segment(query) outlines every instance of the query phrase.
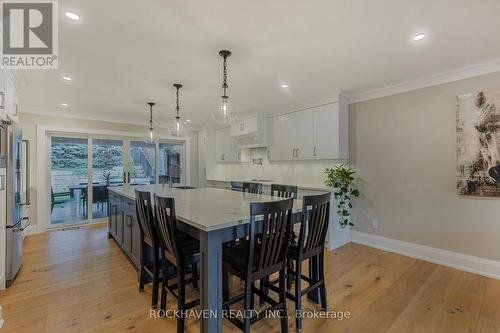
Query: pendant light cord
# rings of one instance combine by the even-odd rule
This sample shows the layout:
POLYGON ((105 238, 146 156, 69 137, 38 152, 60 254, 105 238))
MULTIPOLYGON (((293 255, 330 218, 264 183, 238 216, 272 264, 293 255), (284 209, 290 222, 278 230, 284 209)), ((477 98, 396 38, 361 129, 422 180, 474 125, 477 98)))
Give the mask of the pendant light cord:
POLYGON ((223 59, 223 83, 222 87, 224 90, 224 96, 227 96, 225 89, 229 88, 228 87, 227 80, 227 56, 224 56, 223 59))
POLYGON ((230 55, 231 57, 231 52, 227 50, 223 50, 219 51, 219 56, 223 57, 223 78, 222 91, 222 95, 221 97, 226 100, 228 99, 228 85, 227 78, 228 74, 226 73, 228 72, 227 67, 227 59, 230 55))
POLYGON ((177 83, 173 85, 176 89, 176 107, 175 111, 176 113, 176 117, 175 117, 177 120, 180 119, 179 112, 180 112, 179 97, 180 93, 180 89, 182 86, 182 84, 177 83))
POLYGON ((179 87, 177 87, 176 94, 176 118, 179 118, 179 113, 180 109, 179 104, 179 87))
POLYGON ((154 129, 153 128, 153 118, 152 113, 153 113, 152 109, 152 105, 150 105, 150 130, 154 129))
POLYGON ((153 129, 153 106, 156 104, 152 102, 148 102, 148 104, 150 107, 150 119, 149 124, 150 122, 150 126, 149 130, 152 131, 153 129))

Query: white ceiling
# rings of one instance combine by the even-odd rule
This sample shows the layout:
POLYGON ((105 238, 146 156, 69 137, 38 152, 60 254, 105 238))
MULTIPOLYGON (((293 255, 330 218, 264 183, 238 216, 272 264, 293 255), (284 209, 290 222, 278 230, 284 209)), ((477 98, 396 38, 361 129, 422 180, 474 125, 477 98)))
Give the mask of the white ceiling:
POLYGON ((236 108, 243 113, 263 112, 274 113, 289 111, 326 102, 340 89, 353 94, 463 67, 500 59, 500 0, 288 0, 258 1, 212 0, 208 1, 126 0, 60 0, 59 70, 38 70, 24 71, 27 87, 22 91, 21 102, 23 111, 67 115, 72 115, 129 122, 145 123, 148 115, 146 101, 158 102, 155 116, 159 123, 173 119, 175 91, 171 84, 179 82, 184 85, 181 95, 182 116, 199 125, 207 122, 220 94, 221 62, 217 52, 225 47, 234 53, 229 59, 230 95, 236 108), (79 22, 70 21, 61 13, 70 9, 82 15, 79 22), (428 35, 424 41, 415 44, 410 37, 422 31, 428 35), (71 73, 74 79, 70 84, 61 80, 62 73, 71 73), (69 108, 60 107, 60 102, 69 102, 69 108), (280 88, 282 81, 289 85, 288 89, 280 88))

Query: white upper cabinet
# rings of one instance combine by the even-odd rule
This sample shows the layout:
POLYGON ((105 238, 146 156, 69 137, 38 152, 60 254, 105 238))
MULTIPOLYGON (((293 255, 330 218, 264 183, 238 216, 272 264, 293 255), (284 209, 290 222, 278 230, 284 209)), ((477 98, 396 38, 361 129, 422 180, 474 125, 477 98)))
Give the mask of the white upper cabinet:
POLYGON ((274 137, 272 146, 269 149, 269 160, 273 161, 302 160, 311 159, 313 156, 314 138, 313 134, 314 126, 314 121, 312 113, 308 110, 304 110, 283 115, 273 118, 273 131, 274 137))
POLYGON ((302 111, 294 112, 278 116, 272 118, 273 130, 273 137, 272 144, 269 149, 269 161, 316 160, 345 160, 349 158, 348 134, 348 103, 346 99, 340 97, 338 101, 333 103, 307 109, 302 111))
POLYGON ((290 121, 291 129, 290 127, 291 139, 290 141, 293 145, 292 155, 295 160, 307 160, 313 158, 314 148, 314 118, 310 110, 306 110, 298 112, 290 114, 291 122, 290 121))
POLYGON ((231 130, 229 126, 224 128, 218 129, 215 132, 215 147, 216 161, 221 163, 228 162, 248 162, 250 159, 250 153, 248 149, 240 149, 235 141, 231 136, 231 130))
POLYGON ((9 73, 3 70, 0 70, 0 93, 4 95, 0 97, 3 99, 3 109, 0 109, 0 118, 7 119, 7 118, 15 122, 19 122, 19 110, 17 89, 16 82, 17 82, 15 74, 9 73))
POLYGON ((287 115, 283 115, 276 117, 272 118, 273 138, 271 146, 268 150, 268 156, 269 160, 273 160, 277 161, 284 160, 288 160, 293 158, 292 150, 293 148, 293 143, 289 140, 291 140, 292 134, 290 131, 291 125, 290 126, 291 118, 287 115))
POLYGON ((264 114, 258 114, 242 119, 231 124, 230 131, 231 136, 240 148, 251 148, 266 147, 268 144, 268 124, 269 120, 264 114))
POLYGON ((340 156, 339 151, 339 136, 337 134, 339 127, 339 116, 338 103, 334 103, 317 107, 313 109, 314 119, 314 146, 313 157, 316 159, 334 159, 340 156))
POLYGON ((251 134, 252 134, 258 131, 258 125, 257 116, 254 116, 249 118, 238 121, 232 124, 231 125, 231 136, 245 136, 251 134))

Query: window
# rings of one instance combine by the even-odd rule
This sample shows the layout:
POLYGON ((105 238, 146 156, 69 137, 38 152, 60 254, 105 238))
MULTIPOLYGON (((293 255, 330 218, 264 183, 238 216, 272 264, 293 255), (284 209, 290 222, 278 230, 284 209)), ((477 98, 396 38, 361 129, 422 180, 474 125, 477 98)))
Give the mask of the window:
POLYGON ((182 183, 183 171, 183 144, 177 143, 159 143, 159 157, 160 163, 159 167, 160 183, 167 183, 169 178, 171 175, 173 183, 182 183), (173 172, 170 176, 169 172, 173 172))

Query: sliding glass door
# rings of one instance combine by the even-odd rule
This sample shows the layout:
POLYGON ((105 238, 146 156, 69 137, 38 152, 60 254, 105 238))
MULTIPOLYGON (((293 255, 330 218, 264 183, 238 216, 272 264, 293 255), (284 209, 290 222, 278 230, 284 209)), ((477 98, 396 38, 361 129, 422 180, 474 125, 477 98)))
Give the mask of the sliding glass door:
POLYGON ((156 184, 156 144, 152 143, 148 143, 141 141, 130 141, 130 147, 129 172, 128 180, 131 185, 137 185, 156 184))
POLYGON ((123 185, 127 182, 131 185, 143 185, 156 184, 159 180, 165 184, 171 175, 174 183, 179 183, 183 181, 184 149, 184 142, 173 142, 151 143, 130 139, 106 138, 92 135, 68 136, 58 133, 50 135, 51 179, 51 227, 59 227, 66 224, 72 225, 85 223, 89 220, 108 217, 108 188, 123 185))
POLYGON ((172 176, 172 183, 182 183, 184 173, 182 168, 183 164, 183 149, 184 145, 181 143, 159 143, 159 179, 160 183, 166 183, 172 176))
POLYGON ((104 139, 93 138, 92 141, 92 219, 108 217, 108 187, 123 185, 124 165, 124 145, 122 140, 104 139))
POLYGON ((88 215, 84 201, 86 194, 89 174, 88 173, 88 139, 75 137, 53 136, 51 142, 51 224, 55 224, 68 223, 87 220, 88 215))

